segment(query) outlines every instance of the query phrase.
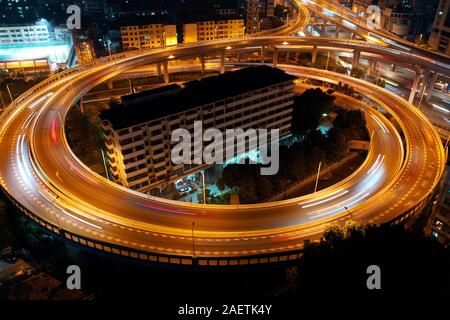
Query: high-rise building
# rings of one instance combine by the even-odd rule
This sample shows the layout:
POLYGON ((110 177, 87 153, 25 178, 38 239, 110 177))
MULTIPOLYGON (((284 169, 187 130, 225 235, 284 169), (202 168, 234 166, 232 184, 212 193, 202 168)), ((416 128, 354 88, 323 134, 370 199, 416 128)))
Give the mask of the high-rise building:
POLYGON ((431 34, 429 39, 429 43, 432 48, 448 55, 450 55, 450 1, 446 0, 441 0, 439 4, 431 34))
POLYGON ((244 34, 244 19, 223 19, 219 18, 215 20, 206 21, 202 21, 191 23, 184 24, 183 29, 183 42, 187 43, 192 42, 207 40, 230 38, 242 37, 244 34))
POLYGON ((262 11, 261 7, 262 8, 261 4, 259 0, 247 0, 246 11, 246 33, 250 34, 255 33, 260 31, 261 27, 262 11))
MULTIPOLYGON (((227 129, 279 129, 280 136, 290 134, 294 94, 294 77, 281 70, 265 66, 242 69, 237 71, 186 83, 183 88, 177 85, 171 85, 153 90, 122 97, 122 105, 103 111, 100 115, 107 153, 109 171, 113 180, 122 185, 135 190, 146 191, 158 185, 165 184, 198 170, 201 164, 173 164, 171 157, 171 149, 175 143, 171 141, 172 130, 183 128, 194 134, 194 121, 201 121, 203 129, 214 128, 223 132, 227 129)), ((192 150, 192 157, 198 157, 199 148, 192 150)), ((230 150, 237 157, 240 148, 230 150)))
POLYGON ((274 16, 275 2, 274 0, 246 0, 246 29, 249 34, 253 33, 258 32, 262 29, 262 25, 269 25, 267 19, 274 16))

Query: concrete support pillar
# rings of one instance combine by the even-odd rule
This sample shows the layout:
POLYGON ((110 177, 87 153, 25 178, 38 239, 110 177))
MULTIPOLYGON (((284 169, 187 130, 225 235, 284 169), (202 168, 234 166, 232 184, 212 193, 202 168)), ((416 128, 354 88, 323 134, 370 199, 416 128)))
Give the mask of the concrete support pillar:
POLYGON ((427 88, 427 94, 426 99, 428 102, 431 98, 434 88, 435 85, 438 77, 438 73, 436 72, 432 75, 430 83, 428 87, 427 88))
POLYGON ((220 57, 220 72, 221 74, 225 73, 225 53, 223 52, 221 52, 220 57))
POLYGON ((366 76, 370 76, 371 73, 373 69, 374 63, 375 65, 374 60, 369 60, 369 65, 366 72, 366 76))
POLYGON ((429 72, 422 78, 421 79, 420 83, 419 81, 420 86, 419 93, 419 98, 423 98, 422 97, 425 91, 427 83, 428 78, 431 76, 431 72, 429 72))
POLYGON ((289 63, 290 57, 290 52, 288 52, 290 51, 286 52, 286 62, 289 63))
POLYGON ((113 83, 112 79, 110 79, 107 81, 107 85, 108 89, 113 89, 113 83))
POLYGON ((273 67, 277 67, 278 61, 278 48, 276 47, 274 47, 273 52, 273 67))
POLYGON ((392 64, 391 69, 391 71, 395 72, 396 70, 396 64, 392 64))
POLYGON ((164 80, 167 85, 170 81, 169 76, 168 64, 168 61, 164 61, 163 63, 164 79, 164 80))
POLYGON ((421 76, 423 76, 421 72, 418 72, 416 77, 413 83, 410 94, 408 102, 412 104, 415 98, 418 85, 421 80, 421 76))
POLYGON ((336 25, 336 27, 335 38, 339 38, 339 34, 341 27, 338 25, 336 25))
POLYGON ((312 56, 312 65, 314 66, 316 65, 317 57, 317 46, 315 46, 313 47, 312 56))
POLYGON ((372 60, 372 63, 370 67, 370 71, 371 73, 376 71, 374 70, 377 70, 377 62, 376 60, 372 60))
POLYGON ((241 56, 239 52, 237 55, 237 61, 240 62, 241 62, 241 56))
POLYGON ((264 46, 262 46, 260 52, 260 57, 261 63, 264 63, 264 46))
POLYGON ((200 58, 201 62, 201 70, 202 76, 205 72, 205 56, 201 56, 200 58))
POLYGON ((360 56, 360 50, 354 50, 352 64, 352 69, 354 69, 358 68, 359 64, 360 56))
POLYGON ((321 31, 322 36, 325 36, 326 32, 327 21, 324 19, 322 24, 321 31))
POLYGON ((162 76, 161 63, 157 63, 156 65, 157 71, 158 76, 160 77, 162 76))

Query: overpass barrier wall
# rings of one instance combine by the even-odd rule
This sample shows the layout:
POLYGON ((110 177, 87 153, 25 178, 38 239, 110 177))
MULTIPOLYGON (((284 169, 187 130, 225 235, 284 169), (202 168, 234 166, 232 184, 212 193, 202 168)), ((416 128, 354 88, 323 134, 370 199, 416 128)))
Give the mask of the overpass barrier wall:
MULTIPOLYGON (((30 220, 48 232, 76 247, 80 247, 84 250, 90 251, 96 253, 101 253, 112 256, 130 259, 146 263, 156 263, 187 266, 213 266, 217 267, 254 265, 286 262, 299 260, 302 256, 303 249, 282 252, 278 253, 230 257, 196 257, 181 255, 172 255, 156 253, 152 253, 147 251, 132 249, 118 245, 96 240, 67 231, 49 222, 44 220, 24 207, 12 197, 4 190, 3 190, 11 202, 30 220)), ((435 190, 432 190, 428 195, 413 208, 403 213, 387 223, 399 224, 404 222, 410 217, 420 212, 428 203, 433 198, 435 190)))

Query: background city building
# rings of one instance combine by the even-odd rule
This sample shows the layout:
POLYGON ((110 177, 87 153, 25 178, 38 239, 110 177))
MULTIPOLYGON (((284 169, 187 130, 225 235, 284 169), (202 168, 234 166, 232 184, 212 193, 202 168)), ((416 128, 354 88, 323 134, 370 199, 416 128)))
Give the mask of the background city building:
POLYGON ((174 45, 178 43, 177 36, 176 25, 167 25, 155 23, 156 24, 129 25, 120 27, 123 50, 140 49, 145 49, 157 47, 165 45, 174 45))
POLYGON ((244 21, 243 19, 222 19, 218 16, 216 20, 204 21, 199 21, 194 23, 190 23, 184 24, 183 29, 183 42, 187 43, 190 42, 219 39, 240 37, 244 35, 245 30, 244 21))
POLYGON ((10 72, 33 73, 58 69, 60 65, 65 65, 69 64, 72 56, 72 36, 66 27, 55 27, 45 19, 40 19, 36 23, 0 25, 0 70, 7 70, 10 72))
MULTIPOLYGON (((272 129, 276 128, 280 130, 280 137, 290 133, 294 92, 294 78, 281 70, 265 66, 241 69, 241 70, 186 83, 183 88, 174 85, 122 97, 122 106, 103 111, 100 116, 103 130, 108 159, 107 163, 113 180, 129 188, 141 191, 146 191, 158 185, 167 183, 199 169, 199 164, 174 164, 171 160, 171 151, 174 144, 171 140, 171 132, 178 128, 186 128, 193 134, 194 121, 202 121, 203 129, 214 128, 221 130, 236 128, 272 129)), ((192 158, 196 155, 192 149, 192 158)), ((237 149, 233 151, 237 157, 237 149)))
MULTIPOLYGON (((378 5, 382 11, 381 22, 382 28, 395 34, 413 41, 420 37, 427 38, 430 31, 430 26, 434 18, 434 14, 436 9, 436 0, 380 0, 376 1, 370 0, 353 0, 353 11, 360 13, 367 13, 367 7, 371 5, 378 5)), ((348 5, 348 2, 343 4, 348 5)))
POLYGON ((429 39, 429 43, 432 48, 448 55, 450 55, 450 1, 446 0, 441 0, 439 4, 431 34, 429 39))

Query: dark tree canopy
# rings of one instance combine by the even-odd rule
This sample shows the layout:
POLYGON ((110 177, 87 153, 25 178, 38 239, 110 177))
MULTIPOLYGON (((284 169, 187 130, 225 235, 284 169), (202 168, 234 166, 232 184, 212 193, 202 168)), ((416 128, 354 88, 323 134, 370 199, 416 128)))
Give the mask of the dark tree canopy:
POLYGON ((304 93, 296 97, 294 101, 294 105, 292 117, 292 130, 293 134, 298 135, 306 134, 308 132, 316 129, 323 114, 328 113, 333 110, 335 97, 327 94, 319 88, 305 90, 304 93))

